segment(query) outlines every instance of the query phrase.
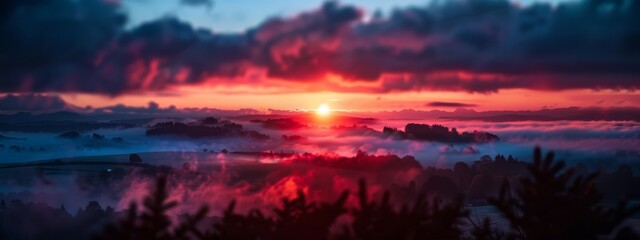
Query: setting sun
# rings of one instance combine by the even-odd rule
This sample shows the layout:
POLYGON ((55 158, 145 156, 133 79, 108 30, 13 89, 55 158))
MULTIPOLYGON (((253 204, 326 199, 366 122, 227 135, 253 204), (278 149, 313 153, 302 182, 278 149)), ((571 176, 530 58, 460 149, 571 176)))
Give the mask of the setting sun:
POLYGON ((321 116, 326 116, 330 114, 330 107, 326 104, 321 104, 316 111, 317 114, 321 116))

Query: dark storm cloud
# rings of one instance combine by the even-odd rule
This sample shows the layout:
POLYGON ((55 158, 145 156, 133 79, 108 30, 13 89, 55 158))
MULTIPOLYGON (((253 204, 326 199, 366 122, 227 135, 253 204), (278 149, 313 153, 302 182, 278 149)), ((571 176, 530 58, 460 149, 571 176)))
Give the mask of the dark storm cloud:
POLYGON ((61 98, 59 96, 51 95, 29 94, 17 95, 9 94, 4 96, 0 97, 0 111, 51 111, 70 110, 75 108, 75 107, 67 103, 61 98))
POLYGON ((320 76, 331 70, 328 66, 334 55, 340 51, 337 47, 341 45, 354 24, 362 17, 362 13, 359 9, 349 6, 341 6, 334 2, 327 2, 317 11, 302 14, 290 19, 275 18, 267 21, 254 30, 250 34, 256 41, 257 54, 256 59, 258 64, 266 67, 270 76, 297 79, 307 79, 320 76))
POLYGON ((105 81, 95 81, 89 77, 96 74, 96 67, 93 63, 98 54, 106 48, 120 31, 126 20, 125 16, 118 11, 116 5, 104 1, 92 0, 83 1, 51 0, 14 2, 0 23, 0 73, 2 77, 0 88, 3 92, 70 90, 96 92, 104 91, 105 87, 109 83, 105 81))
POLYGON ((99 64, 102 72, 101 77, 106 77, 106 81, 110 83, 121 82, 115 85, 111 92, 117 93, 121 91, 141 89, 161 89, 170 84, 184 84, 201 82, 210 76, 235 76, 241 74, 242 61, 247 61, 249 54, 248 40, 243 36, 214 34, 208 31, 194 29, 188 24, 173 18, 166 18, 146 23, 128 32, 121 34, 117 40, 114 47, 108 50, 99 64))
POLYGON ((474 107, 478 105, 474 104, 470 104, 454 102, 431 102, 427 104, 426 105, 426 106, 433 107, 474 107))
POLYGON ((245 58, 249 51, 244 36, 214 34, 205 30, 196 30, 190 25, 173 18, 165 18, 145 23, 129 31, 124 29, 126 17, 122 14, 118 4, 114 4, 110 1, 92 0, 77 1, 65 0, 43 0, 13 5, 9 15, 0 24, 1 37, 0 42, 0 72, 3 76, 0 86, 1 92, 36 92, 59 91, 104 93, 113 95, 129 91, 152 89, 161 89, 170 84, 199 82, 209 75, 236 75, 237 71, 232 70, 240 65, 236 60, 245 58))
MULTIPOLYGON (((126 92, 165 88, 172 85, 201 83, 217 77, 239 79, 255 68, 264 71, 268 77, 292 81, 322 82, 326 73, 338 74, 349 81, 377 81, 378 87, 348 90, 378 92, 436 90, 490 93, 513 88, 544 90, 575 89, 637 89, 640 85, 640 29, 636 26, 640 19, 640 2, 629 0, 589 0, 578 2, 561 3, 556 6, 540 3, 528 6, 515 5, 503 0, 445 1, 424 6, 396 9, 387 16, 377 14, 367 20, 359 8, 327 2, 318 9, 288 18, 272 18, 243 34, 222 34, 195 28, 175 18, 164 18, 145 23, 131 29, 124 29, 125 17, 116 1, 33 0, 7 3, 0 21, 0 66, 0 92, 94 92, 114 95, 126 92)), ((186 1, 190 4, 209 1, 186 1)), ((266 78, 261 84, 270 84, 266 78)))
MULTIPOLYGON (((467 1, 446 1, 441 4, 395 10, 387 17, 376 16, 365 22, 357 15, 328 23, 321 20, 319 12, 309 13, 315 17, 310 21, 302 15, 289 20, 281 29, 280 34, 270 39, 270 44, 262 46, 263 55, 277 65, 269 68, 270 75, 298 79, 314 77, 325 72, 331 72, 353 80, 382 80, 379 92, 418 90, 446 90, 488 93, 508 88, 519 88, 545 90, 590 88, 595 89, 635 89, 639 87, 640 65, 640 31, 636 23, 640 21, 640 3, 636 1, 587 1, 560 4, 555 8, 548 4, 538 4, 524 7, 511 4, 506 1, 494 0, 488 1, 471 0, 467 1), (332 29, 347 29, 343 31, 323 31, 322 26, 338 26, 332 29), (298 26, 293 29, 289 25, 298 26)), ((350 8, 343 6, 343 11, 348 12, 350 8)))

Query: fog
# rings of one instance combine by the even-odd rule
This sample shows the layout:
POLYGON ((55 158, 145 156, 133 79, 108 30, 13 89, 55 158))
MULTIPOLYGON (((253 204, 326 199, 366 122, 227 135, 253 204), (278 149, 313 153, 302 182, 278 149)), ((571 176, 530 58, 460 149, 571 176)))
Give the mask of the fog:
MULTIPOLYGON (((411 155, 425 167, 450 168, 455 163, 461 161, 470 164, 485 155, 507 155, 529 162, 533 146, 540 146, 544 149, 556 151, 558 158, 573 164, 583 163, 591 170, 602 168, 613 170, 623 163, 629 164, 634 170, 639 171, 640 155, 636 149, 640 144, 640 130, 635 122, 581 122, 575 121, 498 123, 447 121, 423 121, 428 124, 439 124, 462 131, 486 131, 498 135, 501 140, 489 143, 445 143, 381 137, 379 133, 384 126, 403 128, 407 121, 391 120, 380 120, 367 127, 374 129, 337 130, 328 125, 316 125, 294 130, 280 130, 268 129, 255 122, 239 121, 246 130, 255 130, 271 137, 267 140, 257 140, 239 137, 194 139, 185 137, 161 136, 146 136, 144 126, 120 129, 99 129, 80 133, 80 137, 73 139, 60 138, 58 133, 38 133, 2 132, 2 164, 55 159, 85 161, 109 161, 128 162, 128 154, 139 153, 147 164, 166 165, 183 172, 174 175, 173 197, 181 203, 182 212, 208 202, 216 212, 221 210, 233 199, 238 199, 239 210, 246 210, 250 206, 271 206, 284 196, 293 197, 298 189, 302 189, 313 198, 327 200, 336 196, 345 189, 355 189, 359 178, 371 179, 373 192, 406 185, 420 174, 410 172, 372 173, 283 164, 279 159, 265 159, 260 157, 234 154, 219 154, 224 149, 230 152, 323 153, 352 156, 359 150, 378 155, 394 154, 400 156, 411 155), (299 135, 303 138, 293 141, 283 139, 282 135, 299 135)), ((64 205, 69 209, 78 209, 92 199, 112 207, 124 208, 132 201, 139 200, 155 179, 136 170, 126 169, 127 174, 120 177, 103 179, 95 176, 102 171, 112 171, 110 166, 99 167, 55 168, 42 170, 37 168, 13 169, 0 169, 4 176, 0 190, 0 198, 43 202, 53 206, 64 205)))
MULTIPOLYGON (((3 132, 2 135, 26 140, 1 139, 0 142, 4 147, 0 149, 4 163, 54 159, 59 158, 153 152, 185 152, 220 151, 224 149, 243 152, 254 151, 330 153, 351 156, 358 150, 379 154, 413 155, 425 166, 449 167, 457 161, 471 162, 479 159, 483 155, 512 155, 522 160, 528 159, 533 145, 555 151, 561 159, 573 162, 582 162, 595 167, 608 161, 631 162, 640 160, 640 155, 636 149, 640 144, 640 129, 636 122, 583 122, 573 121, 497 123, 442 121, 423 121, 429 124, 441 124, 445 126, 457 128, 459 132, 479 130, 493 133, 499 136, 502 141, 480 144, 457 144, 384 138, 366 132, 336 131, 327 126, 317 126, 295 130, 272 130, 262 128, 258 123, 240 122, 246 129, 255 130, 270 136, 271 140, 261 141, 239 138, 220 138, 194 139, 175 137, 153 137, 145 136, 146 129, 142 127, 123 129, 101 129, 81 133, 81 137, 74 139, 63 139, 52 133, 33 133, 3 132), (307 138, 301 141, 284 141, 282 135, 298 135, 307 138), (94 133, 105 136, 104 140, 95 139, 90 136, 94 133), (468 147, 474 149, 473 153, 462 151, 468 147), (21 150, 11 149, 11 146, 25 147, 21 150), (112 138, 122 138, 121 142, 112 141, 112 138), (593 158, 599 158, 603 161, 593 162, 593 158)), ((395 120, 389 121, 382 120, 368 127, 381 131, 384 126, 396 127, 402 130, 407 122, 395 120)))

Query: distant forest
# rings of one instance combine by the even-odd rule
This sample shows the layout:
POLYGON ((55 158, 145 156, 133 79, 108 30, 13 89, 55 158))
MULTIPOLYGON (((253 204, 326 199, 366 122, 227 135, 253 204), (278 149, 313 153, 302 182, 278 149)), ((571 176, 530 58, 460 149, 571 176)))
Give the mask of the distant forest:
POLYGON ((434 124, 434 125, 409 123, 405 127, 404 132, 397 129, 396 128, 384 127, 383 132, 386 136, 395 136, 404 139, 422 140, 457 143, 481 143, 498 141, 499 137, 493 134, 487 132, 475 131, 470 133, 468 132, 459 133, 456 128, 448 129, 450 128, 440 125, 434 124))
POLYGON ((220 121, 214 118, 205 118, 197 122, 188 124, 180 122, 163 122, 157 123, 149 127, 146 133, 147 136, 161 136, 165 135, 172 136, 180 136, 192 138, 213 138, 236 137, 247 137, 258 140, 266 140, 271 138, 256 131, 248 130, 244 130, 242 125, 228 121, 220 121))

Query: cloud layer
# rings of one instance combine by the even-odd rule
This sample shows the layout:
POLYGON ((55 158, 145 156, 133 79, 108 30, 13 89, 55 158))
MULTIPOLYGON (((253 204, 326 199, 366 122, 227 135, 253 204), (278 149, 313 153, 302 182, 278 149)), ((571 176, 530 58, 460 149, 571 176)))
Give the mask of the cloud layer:
POLYGON ((475 104, 462 103, 454 102, 446 102, 434 101, 436 102, 431 102, 425 105, 425 106, 432 107, 442 107, 461 108, 465 108, 478 106, 475 104))
MULTIPOLYGON (((609 1, 589 0, 553 5, 541 3, 523 6, 503 0, 480 0, 446 1, 425 6, 396 9, 387 16, 375 14, 369 18, 357 7, 328 2, 316 10, 285 18, 269 19, 246 33, 227 34, 198 29, 176 18, 164 18, 142 24, 132 29, 125 29, 126 17, 117 1, 91 0, 81 1, 61 0, 9 1, 0 20, 0 72, 4 78, 0 83, 0 92, 83 92, 116 95, 128 92, 163 89, 173 85, 190 84, 255 84, 268 86, 277 80, 316 85, 311 89, 357 92, 377 92, 439 90, 490 93, 505 89, 521 88, 539 90, 584 89, 637 89, 640 85, 640 29, 635 25, 640 19, 640 2, 631 0, 609 1), (338 83, 327 80, 327 74, 342 78, 338 83), (363 85, 357 89, 344 87, 354 83, 363 85)), ((183 1, 188 4, 205 3, 210 1, 183 1)))

